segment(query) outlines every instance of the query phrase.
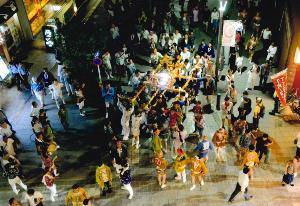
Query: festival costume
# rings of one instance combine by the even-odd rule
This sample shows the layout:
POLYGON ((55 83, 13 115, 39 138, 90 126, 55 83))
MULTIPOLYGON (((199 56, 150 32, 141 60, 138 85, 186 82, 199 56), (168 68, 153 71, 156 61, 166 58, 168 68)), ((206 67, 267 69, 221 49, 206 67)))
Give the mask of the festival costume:
POLYGON ((245 154, 242 164, 242 166, 247 166, 251 168, 256 164, 260 163, 259 162, 258 154, 254 151, 249 151, 245 154))
POLYGON ((156 157, 155 156, 154 161, 156 168, 156 170, 158 175, 166 175, 167 173, 167 168, 168 164, 167 160, 166 160, 162 157, 156 157))
POLYGON ((55 177, 51 174, 46 173, 43 177, 42 182, 47 188, 48 189, 49 189, 51 193, 50 194, 50 198, 53 203, 55 201, 54 197, 57 196, 56 184, 54 184, 55 180, 55 177))
POLYGON ((123 140, 128 140, 129 135, 130 131, 129 122, 130 122, 130 118, 134 110, 134 107, 133 107, 128 110, 124 107, 120 101, 119 100, 117 104, 119 108, 122 112, 122 116, 121 120, 122 130, 123 140))
POLYGON ((227 135, 222 133, 222 132, 217 131, 214 135, 212 141, 214 143, 216 151, 216 160, 219 161, 226 161, 226 154, 225 150, 227 135))
POLYGON ((104 196, 107 192, 111 192, 112 178, 112 174, 111 170, 107 165, 103 164, 99 167, 97 167, 95 177, 96 175, 96 181, 103 193, 104 196))
POLYGON ((141 123, 143 118, 141 114, 140 116, 133 115, 131 121, 131 133, 133 136, 132 142, 132 146, 133 146, 135 145, 137 150, 139 147, 139 143, 140 127, 141 123))
POLYGON ((88 199, 88 194, 84 188, 78 188, 79 191, 77 192, 72 191, 74 190, 69 191, 66 198, 66 205, 69 205, 70 200, 72 204, 72 206, 84 206, 83 203, 84 200, 87 199, 88 199))
POLYGON ((186 173, 185 169, 188 162, 188 160, 186 154, 183 153, 182 155, 178 155, 175 159, 174 166, 173 166, 175 171, 177 175, 178 176, 174 178, 177 180, 181 180, 182 177, 183 183, 187 182, 186 181, 186 173))
POLYGON ((195 157, 191 158, 190 158, 188 162, 189 163, 191 164, 191 171, 190 175, 193 176, 195 176, 204 175, 208 173, 208 170, 204 163, 201 159, 198 159, 195 157))
POLYGON ((158 136, 154 136, 152 142, 153 140, 153 145, 152 147, 155 154, 159 154, 162 150, 162 141, 160 137, 158 136))

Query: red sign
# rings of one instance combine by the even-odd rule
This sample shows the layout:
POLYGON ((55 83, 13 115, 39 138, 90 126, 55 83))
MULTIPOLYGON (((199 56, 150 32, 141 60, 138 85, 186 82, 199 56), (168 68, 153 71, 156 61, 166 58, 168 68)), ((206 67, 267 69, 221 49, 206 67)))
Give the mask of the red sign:
POLYGON ((274 85, 275 90, 280 101, 283 106, 286 106, 287 87, 287 86, 287 69, 284 70, 272 76, 271 77, 272 81, 274 85))

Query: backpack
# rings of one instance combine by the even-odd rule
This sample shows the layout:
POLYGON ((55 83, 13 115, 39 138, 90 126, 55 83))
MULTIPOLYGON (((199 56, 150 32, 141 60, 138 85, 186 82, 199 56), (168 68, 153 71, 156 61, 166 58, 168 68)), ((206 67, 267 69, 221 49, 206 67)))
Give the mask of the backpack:
POLYGON ((263 118, 265 113, 265 106, 263 105, 261 106, 260 107, 260 111, 258 115, 259 117, 263 118))

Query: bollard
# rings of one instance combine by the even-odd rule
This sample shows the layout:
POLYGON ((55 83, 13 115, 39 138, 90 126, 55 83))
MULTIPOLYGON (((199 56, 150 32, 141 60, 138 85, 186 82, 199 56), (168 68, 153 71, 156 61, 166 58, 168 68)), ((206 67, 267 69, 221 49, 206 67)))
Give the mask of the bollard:
POLYGON ((220 108, 221 94, 219 93, 217 93, 217 97, 216 110, 218 110, 219 112, 220 108))

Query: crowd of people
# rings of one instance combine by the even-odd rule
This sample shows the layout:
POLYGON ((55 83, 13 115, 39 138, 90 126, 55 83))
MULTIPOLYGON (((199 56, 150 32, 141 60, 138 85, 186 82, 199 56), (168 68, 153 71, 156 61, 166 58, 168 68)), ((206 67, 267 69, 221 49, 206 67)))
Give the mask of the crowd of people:
MULTIPOLYGON (((197 183, 204 187, 205 176, 209 173, 207 164, 210 151, 214 149, 217 165, 227 161, 227 147, 234 147, 237 151, 237 162, 240 167, 237 184, 228 201, 232 202, 238 193, 243 192, 245 201, 253 198, 248 192, 249 181, 253 179, 256 166, 270 163, 270 148, 274 140, 267 134, 259 130, 260 119, 265 117, 265 106, 262 98, 256 96, 254 108, 249 94, 258 85, 264 93, 267 89, 267 84, 272 67, 276 62, 277 47, 272 38, 272 32, 269 27, 261 28, 262 19, 259 9, 260 0, 245 1, 241 0, 236 2, 239 9, 238 17, 244 27, 236 34, 236 46, 231 48, 227 72, 218 80, 215 65, 216 61, 213 43, 203 39, 197 48, 194 31, 201 27, 202 31, 217 35, 220 14, 216 8, 208 8, 207 1, 179 0, 180 13, 175 5, 169 1, 154 4, 150 10, 135 7, 134 2, 124 0, 115 2, 107 0, 105 5, 111 24, 107 48, 102 55, 103 64, 101 69, 107 80, 100 91, 105 105, 105 118, 103 125, 105 147, 109 152, 107 156, 100 158, 95 173, 95 179, 103 197, 112 193, 114 176, 110 166, 112 165, 120 181, 120 187, 128 192, 128 199, 132 199, 134 195, 131 170, 135 165, 131 164, 128 149, 138 152, 145 137, 152 140, 148 147, 152 152, 151 161, 156 171, 158 185, 162 189, 168 188, 167 181, 172 181, 169 174, 175 173, 174 181, 186 184, 188 170, 190 171, 191 191, 197 187, 197 183), (209 137, 204 131, 206 127, 205 114, 213 113, 213 106, 215 105, 216 81, 226 81, 227 87, 226 95, 221 104, 221 122, 213 136, 209 137), (149 83, 154 79, 155 69, 158 65, 167 70, 169 65, 161 62, 167 57, 172 60, 173 64, 179 68, 172 88, 162 88, 159 81, 154 84, 149 83), (247 88, 243 93, 240 101, 235 82, 244 71, 243 49, 248 52, 251 65, 247 88), (136 68, 135 61, 143 55, 147 57, 146 65, 152 67, 149 72, 143 73, 136 68), (127 76, 126 81, 131 87, 132 92, 124 92, 109 82, 115 79, 120 82, 124 80, 123 76, 127 76), (189 112, 193 112, 194 132, 188 133, 184 124, 189 112), (264 63, 260 65, 256 53, 261 38, 263 45, 264 63), (246 33, 253 33, 247 42, 243 40, 246 33), (116 113, 121 113, 121 118, 116 120, 116 113), (186 80, 184 76, 191 76, 191 81, 186 80), (128 19, 135 24, 125 24, 128 19), (234 114, 234 108, 238 109, 238 114, 234 114), (257 85, 257 76, 261 77, 257 85), (166 158, 169 153, 172 159, 166 158), (168 167, 172 163, 172 168, 168 167)), ((38 77, 33 76, 30 85, 28 81, 28 73, 18 61, 11 61, 10 70, 19 90, 21 83, 32 91, 38 102, 32 101, 31 124, 35 139, 37 155, 41 159, 43 172, 42 182, 50 192, 50 199, 53 203, 58 196, 55 181, 59 173, 55 164, 60 146, 55 141, 55 134, 46 113, 45 96, 48 91, 58 108, 58 116, 64 129, 69 130, 68 113, 62 87, 66 89, 67 95, 75 97, 80 116, 85 116, 84 106, 85 100, 85 83, 75 83, 68 68, 59 61, 56 76, 45 67, 38 77)), ((23 176, 21 164, 18 159, 20 143, 12 126, 2 110, 0 114, 1 151, 1 167, 14 193, 18 196, 17 184, 27 192, 26 200, 30 206, 42 206, 44 199, 42 192, 27 187, 22 181, 23 176)), ((65 205, 91 205, 90 195, 84 188, 75 183, 66 196, 65 205)), ((294 186, 293 181, 297 174, 300 154, 300 138, 298 134, 297 145, 297 153, 294 159, 287 162, 282 181, 282 185, 294 186)), ((279 110, 279 100, 275 98, 274 109, 269 113, 273 115, 279 110)), ((9 205, 21 205, 15 197, 9 200, 9 205)))

